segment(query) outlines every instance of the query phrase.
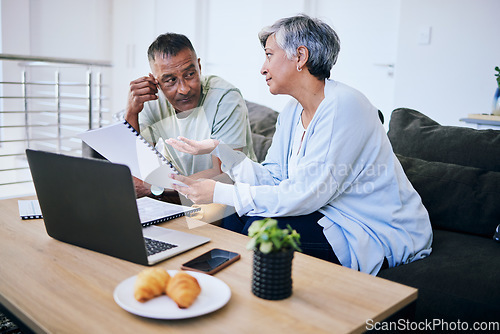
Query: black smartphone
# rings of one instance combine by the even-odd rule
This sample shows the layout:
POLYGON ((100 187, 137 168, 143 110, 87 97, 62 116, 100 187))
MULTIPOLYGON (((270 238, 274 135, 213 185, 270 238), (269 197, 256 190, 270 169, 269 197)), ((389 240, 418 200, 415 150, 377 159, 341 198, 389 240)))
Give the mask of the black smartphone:
POLYGON ((230 264, 236 261, 240 258, 240 254, 221 249, 215 248, 185 263, 181 267, 181 269, 195 271, 205 273, 211 275, 217 272, 226 267, 230 264))

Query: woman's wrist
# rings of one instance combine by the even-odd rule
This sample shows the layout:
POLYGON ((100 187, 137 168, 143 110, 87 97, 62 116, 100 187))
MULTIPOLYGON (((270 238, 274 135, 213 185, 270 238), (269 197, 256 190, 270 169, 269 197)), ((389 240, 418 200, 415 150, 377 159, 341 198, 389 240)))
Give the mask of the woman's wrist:
POLYGON ((224 204, 230 206, 234 206, 233 194, 234 192, 234 185, 220 182, 216 182, 213 195, 213 202, 215 203, 224 204))

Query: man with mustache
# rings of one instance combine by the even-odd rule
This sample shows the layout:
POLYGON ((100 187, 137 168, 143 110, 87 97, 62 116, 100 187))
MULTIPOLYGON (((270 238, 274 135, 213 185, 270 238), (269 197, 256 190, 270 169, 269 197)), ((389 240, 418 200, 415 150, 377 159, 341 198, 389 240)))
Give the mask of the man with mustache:
MULTIPOLYGON (((148 56, 152 74, 131 81, 125 118, 146 140, 156 146, 159 151, 167 157, 182 174, 198 179, 203 178, 213 178, 221 174, 220 161, 217 157, 211 155, 195 156, 177 151, 168 145, 164 145, 164 140, 184 136, 199 140, 211 138, 221 140, 235 149, 243 151, 246 155, 255 160, 246 104, 239 90, 228 82, 217 76, 201 76, 201 63, 189 39, 182 34, 168 33, 159 36, 149 47, 148 56)), ((150 186, 137 179, 135 179, 137 197, 151 196, 150 186)), ((154 195, 159 195, 160 191, 153 190, 154 195)), ((177 200, 170 198, 169 201, 177 202, 177 200)))

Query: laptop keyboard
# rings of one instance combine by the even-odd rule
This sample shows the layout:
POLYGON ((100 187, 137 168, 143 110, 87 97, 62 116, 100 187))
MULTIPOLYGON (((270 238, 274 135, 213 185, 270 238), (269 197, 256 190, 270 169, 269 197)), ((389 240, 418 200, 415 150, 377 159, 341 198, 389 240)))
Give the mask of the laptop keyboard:
POLYGON ((147 251, 148 256, 156 254, 163 251, 177 247, 177 245, 172 244, 148 238, 144 238, 145 240, 147 251))

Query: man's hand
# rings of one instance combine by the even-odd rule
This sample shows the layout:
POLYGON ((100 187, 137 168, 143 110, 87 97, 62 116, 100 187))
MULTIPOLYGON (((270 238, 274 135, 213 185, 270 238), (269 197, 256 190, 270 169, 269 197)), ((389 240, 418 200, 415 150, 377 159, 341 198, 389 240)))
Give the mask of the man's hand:
POLYGON ((186 153, 193 155, 197 155, 208 154, 212 152, 216 148, 219 143, 219 141, 215 139, 208 139, 199 141, 193 140, 180 136, 176 139, 172 138, 165 140, 165 143, 172 146, 175 149, 181 152, 186 153))
POLYGON ((185 184, 187 186, 175 185, 174 183, 173 187, 176 191, 183 195, 188 199, 197 204, 208 204, 213 202, 213 198, 216 181, 210 179, 198 180, 194 180, 190 178, 179 175, 171 175, 172 179, 177 180, 185 184))
POLYGON ((128 97, 127 112, 129 113, 138 114, 143 108, 145 102, 158 99, 157 95, 158 91, 157 86, 158 82, 150 72, 149 76, 142 77, 135 80, 130 83, 130 87, 128 97))
POLYGON ((151 185, 135 177, 133 177, 134 187, 135 185, 136 197, 139 198, 151 195, 151 189, 150 191, 151 185))
POLYGON ((157 95, 158 91, 157 86, 158 82, 150 72, 149 76, 142 77, 135 80, 130 83, 127 106, 125 115, 125 119, 138 131, 138 115, 144 107, 145 102, 158 99, 157 95))

